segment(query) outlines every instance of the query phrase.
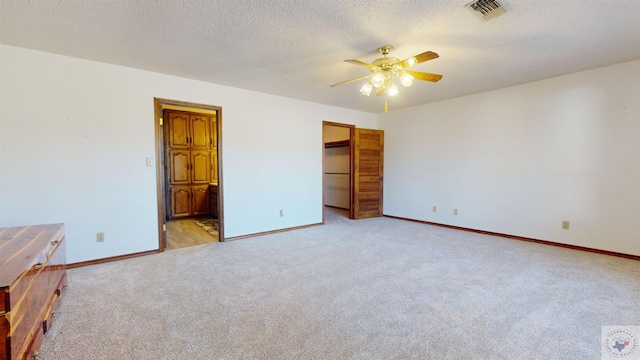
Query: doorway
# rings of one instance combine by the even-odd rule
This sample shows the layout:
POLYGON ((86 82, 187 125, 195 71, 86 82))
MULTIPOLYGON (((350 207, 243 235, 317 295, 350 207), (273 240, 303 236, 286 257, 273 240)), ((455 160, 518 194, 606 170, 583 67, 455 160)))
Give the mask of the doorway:
POLYGON ((218 106, 193 103, 174 100, 154 98, 156 147, 156 161, 159 237, 159 251, 169 249, 202 244, 217 241, 224 241, 224 216, 221 153, 222 155, 222 109, 218 106), (217 222, 208 221, 216 218, 217 222), (217 225, 217 240, 215 235, 217 225))
MULTIPOLYGON (((323 210, 330 210, 332 215, 353 218, 352 203, 353 205, 353 177, 352 140, 354 125, 326 122, 323 122, 323 210)), ((323 222, 325 213, 323 211, 323 222)))
POLYGON ((323 121, 323 223, 325 219, 325 209, 331 209, 331 215, 341 214, 351 219, 358 219, 383 216, 383 178, 384 134, 382 130, 359 129, 352 125, 323 121))

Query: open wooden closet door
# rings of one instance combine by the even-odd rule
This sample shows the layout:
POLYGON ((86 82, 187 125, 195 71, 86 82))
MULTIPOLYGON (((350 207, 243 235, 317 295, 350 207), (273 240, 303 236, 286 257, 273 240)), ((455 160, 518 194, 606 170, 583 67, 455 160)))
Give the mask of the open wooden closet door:
POLYGON ((352 219, 358 219, 369 218, 382 216, 383 210, 383 178, 384 132, 380 130, 361 129, 355 128, 353 140, 353 165, 354 169, 353 174, 354 178, 353 193, 352 219))

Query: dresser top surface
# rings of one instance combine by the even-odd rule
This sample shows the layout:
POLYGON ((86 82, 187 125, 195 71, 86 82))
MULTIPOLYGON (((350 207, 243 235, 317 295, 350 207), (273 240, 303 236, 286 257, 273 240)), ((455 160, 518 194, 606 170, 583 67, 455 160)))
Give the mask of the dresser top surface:
POLYGON ((61 240, 64 235, 64 224, 47 224, 45 225, 37 225, 0 228, 0 289, 9 287, 27 268, 35 264, 43 250, 47 248, 52 240, 61 240))

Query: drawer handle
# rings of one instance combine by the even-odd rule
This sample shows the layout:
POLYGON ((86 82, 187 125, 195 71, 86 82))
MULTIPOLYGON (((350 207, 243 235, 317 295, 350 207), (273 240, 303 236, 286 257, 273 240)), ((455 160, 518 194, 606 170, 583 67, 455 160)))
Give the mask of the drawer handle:
POLYGON ((38 270, 42 268, 43 266, 43 264, 42 263, 38 263, 38 264, 33 265, 33 270, 38 270))
POLYGON ((54 246, 60 243, 60 241, 58 240, 54 240, 53 242, 52 240, 50 244, 53 246, 54 246))

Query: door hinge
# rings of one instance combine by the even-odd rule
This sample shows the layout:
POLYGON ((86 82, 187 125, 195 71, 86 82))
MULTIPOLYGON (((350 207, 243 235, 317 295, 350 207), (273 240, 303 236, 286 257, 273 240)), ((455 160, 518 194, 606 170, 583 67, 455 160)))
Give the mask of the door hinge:
POLYGON ((163 224, 162 228, 164 233, 165 231, 166 233, 167 227, 166 229, 166 224, 163 224))
POLYGON ((352 204, 352 209, 355 209, 355 204, 352 204))
POLYGON ((384 177, 382 176, 380 176, 380 181, 383 181, 384 179, 384 177))
POLYGON ((164 125, 163 124, 163 118, 161 117, 160 116, 159 121, 160 126, 164 125))

